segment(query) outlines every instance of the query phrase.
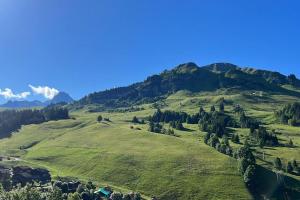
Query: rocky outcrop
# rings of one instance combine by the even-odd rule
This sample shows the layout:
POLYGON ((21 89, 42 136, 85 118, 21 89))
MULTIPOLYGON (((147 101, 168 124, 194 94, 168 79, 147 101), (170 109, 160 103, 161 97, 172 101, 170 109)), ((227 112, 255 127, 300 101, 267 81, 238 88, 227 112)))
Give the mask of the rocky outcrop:
POLYGON ((36 169, 24 166, 18 166, 12 168, 12 181, 13 185, 22 184, 20 185, 25 185, 26 183, 41 182, 42 184, 47 183, 51 181, 51 176, 48 170, 39 168, 36 168, 36 169))

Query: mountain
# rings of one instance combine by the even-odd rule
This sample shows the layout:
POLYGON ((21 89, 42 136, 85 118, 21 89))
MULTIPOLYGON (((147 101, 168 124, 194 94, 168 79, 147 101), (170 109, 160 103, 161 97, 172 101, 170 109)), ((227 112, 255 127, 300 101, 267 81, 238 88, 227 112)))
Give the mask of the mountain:
MULTIPOLYGON (((97 104, 103 104, 104 106, 113 107, 129 106, 133 103, 152 102, 167 95, 171 94, 180 90, 187 90, 192 92, 211 91, 219 89, 223 89, 252 90, 265 91, 281 93, 293 93, 293 92, 282 87, 282 85, 288 84, 295 86, 300 86, 300 82, 294 75, 286 76, 279 73, 263 70, 258 70, 251 68, 243 68, 233 64, 227 63, 216 63, 200 67, 194 63, 190 62, 188 63, 182 64, 170 70, 166 70, 160 74, 148 77, 145 81, 136 83, 125 87, 120 87, 108 90, 93 93, 86 96, 74 104, 80 105, 97 104)), ((295 95, 299 96, 300 94, 294 92, 295 95)))
POLYGON ((21 101, 10 101, 12 100, 8 101, 7 103, 0 105, 0 107, 11 108, 28 108, 39 107, 43 107, 44 105, 44 103, 40 101, 34 100, 36 101, 25 101, 27 100, 21 101))
POLYGON ((54 98, 50 100, 45 102, 46 105, 52 104, 63 103, 70 103, 74 101, 73 99, 68 93, 64 92, 60 92, 55 96, 54 97, 54 98))
POLYGON ((43 102, 37 100, 33 101, 29 101, 25 100, 21 101, 11 101, 11 100, 4 104, 0 105, 0 107, 7 108, 28 108, 39 107, 43 107, 47 106, 51 104, 64 103, 70 103, 74 101, 70 95, 65 92, 59 92, 53 99, 43 102))

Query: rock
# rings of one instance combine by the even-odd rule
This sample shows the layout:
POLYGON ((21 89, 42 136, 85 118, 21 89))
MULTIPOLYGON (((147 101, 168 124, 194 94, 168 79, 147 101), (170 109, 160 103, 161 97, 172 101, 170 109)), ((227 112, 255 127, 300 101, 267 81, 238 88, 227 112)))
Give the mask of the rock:
POLYGON ((18 167, 13 167, 12 172, 12 179, 13 185, 21 184, 22 186, 26 185, 26 183, 40 182, 43 184, 47 183, 51 181, 51 176, 48 170, 39 168, 34 169, 29 167, 23 166, 16 166, 18 167))

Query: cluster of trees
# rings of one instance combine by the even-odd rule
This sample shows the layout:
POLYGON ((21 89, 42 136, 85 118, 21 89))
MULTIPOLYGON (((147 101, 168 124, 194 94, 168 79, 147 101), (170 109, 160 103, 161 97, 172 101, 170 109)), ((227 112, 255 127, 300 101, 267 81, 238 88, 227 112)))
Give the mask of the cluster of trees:
POLYGON ((249 135, 251 139, 255 142, 262 148, 264 146, 278 146, 279 144, 279 142, 277 136, 276 137, 275 133, 269 133, 265 127, 261 126, 260 125, 258 129, 254 129, 252 128, 250 129, 250 133, 249 135))
POLYGON ((144 119, 138 119, 135 115, 132 120, 132 123, 139 124, 144 124, 145 123, 144 119))
POLYGON ((183 125, 180 121, 171 121, 170 123, 170 127, 171 127, 178 130, 184 130, 185 129, 183 125))
MULTIPOLYGON (((101 194, 95 193, 96 187, 91 181, 86 184, 76 184, 77 187, 74 189, 70 189, 69 183, 65 182, 57 181, 50 186, 44 185, 44 186, 36 184, 28 184, 23 187, 19 185, 11 190, 5 190, 0 183, 0 199, 3 200, 103 200, 107 198, 102 197, 101 194)), ((142 200, 140 193, 132 193, 124 194, 110 190, 111 192, 110 200, 142 200)))
POLYGON ((239 123, 241 128, 245 128, 256 129, 259 127, 259 122, 256 120, 248 116, 247 117, 244 111, 241 111, 237 113, 238 115, 239 123))
POLYGON ((199 125, 200 130, 203 131, 207 132, 216 133, 218 137, 222 137, 225 134, 227 125, 228 126, 232 126, 233 124, 233 120, 227 115, 223 113, 225 112, 216 111, 214 107, 212 107, 210 112, 206 112, 203 108, 200 108, 198 125, 199 125))
POLYGON ((243 176, 245 183, 250 186, 254 183, 255 176, 255 172, 256 168, 255 169, 256 162, 255 158, 247 142, 243 147, 241 147, 235 151, 234 152, 229 143, 227 135, 223 135, 221 141, 220 141, 218 136, 215 134, 207 133, 204 137, 204 143, 214 148, 221 153, 231 156, 237 159, 238 161, 238 169, 239 171, 243 176))
POLYGON ((256 129, 258 128, 260 124, 259 121, 256 120, 246 115, 245 110, 239 105, 235 105, 233 111, 237 116, 238 119, 239 127, 244 128, 249 128, 256 129))
POLYGON ((158 123, 169 123, 171 128, 179 130, 184 130, 184 127, 182 123, 193 124, 198 124, 201 131, 203 131, 217 134, 218 137, 222 137, 225 134, 227 126, 236 126, 235 121, 229 116, 224 113, 225 109, 224 100, 219 103, 219 111, 216 110, 215 106, 211 106, 210 112, 206 112, 201 106, 199 112, 193 115, 190 115, 184 112, 168 111, 170 110, 162 111, 159 109, 151 116, 149 118, 150 123, 149 124, 149 131, 154 132, 160 133, 163 127, 158 123))
POLYGON ((97 121, 100 122, 104 120, 105 121, 110 122, 110 119, 108 118, 103 118, 102 115, 100 115, 97 117, 97 121))
POLYGON ((221 140, 221 142, 219 139, 217 135, 213 133, 206 133, 206 135, 204 137, 204 143, 214 148, 218 151, 229 156, 231 156, 233 155, 233 151, 230 145, 229 144, 228 137, 225 135, 224 134, 221 140))
POLYGON ((282 123, 284 124, 288 124, 291 126, 297 126, 300 118, 300 104, 299 102, 295 102, 286 105, 280 110, 275 112, 275 115, 278 120, 282 123))
POLYGON ((287 173, 298 173, 300 172, 300 168, 296 160, 295 159, 291 161, 288 161, 285 167, 285 169, 282 162, 280 158, 278 157, 276 157, 273 162, 273 165, 275 169, 280 170, 284 170, 284 168, 287 173))
POLYGON ((155 113, 151 116, 149 117, 149 121, 156 122, 156 123, 160 122, 169 123, 172 121, 178 121, 182 123, 186 122, 188 115, 188 114, 184 112, 180 112, 165 110, 167 111, 162 111, 159 109, 157 109, 155 113))
POLYGON ((57 120, 64 119, 69 119, 69 112, 67 108, 62 107, 58 105, 50 105, 45 108, 41 110, 41 111, 45 118, 45 121, 57 120))
POLYGON ((49 106, 45 108, 40 110, 33 110, 29 109, 25 110, 7 110, 0 112, 0 138, 6 137, 10 137, 11 133, 16 131, 20 129, 22 125, 35 124, 39 124, 48 121, 54 120, 67 119, 69 118, 69 114, 68 110, 62 107, 58 106, 49 106))
POLYGON ((186 122, 186 121, 189 116, 187 113, 183 112, 178 112, 172 111, 166 110, 168 111, 162 111, 159 109, 157 109, 155 113, 151 116, 149 116, 149 129, 147 129, 151 132, 160 133, 174 136, 175 134, 173 129, 182 130, 184 130, 184 127, 182 123, 186 122), (169 123, 169 128, 167 129, 163 128, 163 125, 160 123, 169 123))
POLYGON ((238 134, 232 134, 232 136, 231 141, 238 144, 239 142, 240 144, 240 139, 238 134))
POLYGON ((243 175, 244 181, 248 186, 253 186, 255 179, 256 167, 256 161, 254 156, 247 142, 246 142, 243 147, 241 147, 235 151, 233 156, 238 160, 238 168, 239 172, 243 175))
POLYGON ((150 120, 149 125, 148 131, 156 133, 164 134, 168 135, 175 136, 175 134, 174 130, 170 128, 166 129, 158 122, 155 122, 151 121, 150 120))

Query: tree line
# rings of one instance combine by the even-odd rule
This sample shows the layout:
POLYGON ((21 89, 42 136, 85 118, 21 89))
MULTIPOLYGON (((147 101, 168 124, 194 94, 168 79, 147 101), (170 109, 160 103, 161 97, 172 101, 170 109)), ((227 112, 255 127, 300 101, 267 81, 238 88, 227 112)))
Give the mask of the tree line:
POLYGON ((52 105, 42 109, 38 110, 38 109, 13 110, 5 110, 1 112, 0 113, 0 138, 9 137, 10 137, 12 132, 18 131, 21 127, 23 125, 35 124, 39 124, 47 121, 64 119, 68 119, 69 117, 69 113, 67 109, 60 106, 56 106, 52 105))
POLYGON ((300 115, 300 103, 298 102, 293 102, 295 103, 290 103, 283 106, 283 108, 275 112, 275 116, 281 123, 290 125, 291 126, 295 126, 299 125, 300 115))
MULTIPOLYGON (((77 184, 76 183, 56 181, 51 184, 53 185, 47 186, 49 185, 28 184, 23 187, 19 185, 15 187, 10 190, 5 190, 0 183, 0 199, 3 200, 101 200, 108 199, 95 191, 97 191, 96 187, 93 183, 89 181, 89 182, 85 184, 81 183, 77 184), (70 184, 72 184, 72 188, 70 191, 70 184), (73 188, 74 185, 78 187, 73 188)), ((132 193, 124 194, 119 192, 115 192, 110 189, 111 194, 109 198, 111 200, 142 200, 141 194, 130 192, 132 193)), ((110 187, 106 187, 107 190, 110 187)))

